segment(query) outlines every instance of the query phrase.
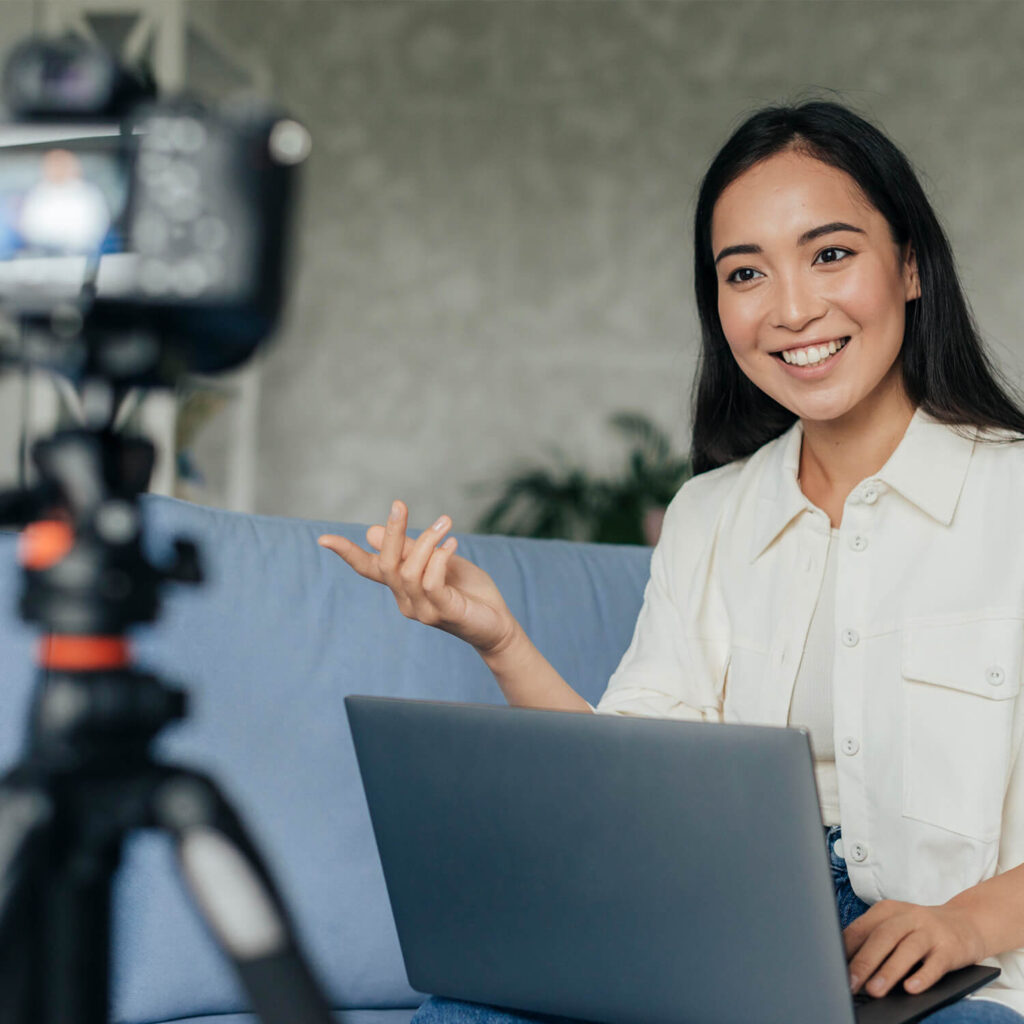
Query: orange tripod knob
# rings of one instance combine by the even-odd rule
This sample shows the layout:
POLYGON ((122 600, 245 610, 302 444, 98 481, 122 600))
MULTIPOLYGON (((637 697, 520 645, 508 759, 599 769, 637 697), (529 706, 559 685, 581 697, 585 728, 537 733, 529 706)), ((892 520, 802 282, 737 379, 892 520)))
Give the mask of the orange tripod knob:
POLYGON ((74 541, 73 531, 68 523, 56 520, 45 520, 31 523, 24 528, 20 536, 19 557, 22 565, 31 570, 44 570, 59 562, 72 548, 74 541))
POLYGON ((38 650, 38 662, 41 667, 59 671, 93 671, 119 669, 128 665, 130 658, 129 642, 123 637, 113 636, 85 636, 62 634, 49 634, 40 638, 38 650))

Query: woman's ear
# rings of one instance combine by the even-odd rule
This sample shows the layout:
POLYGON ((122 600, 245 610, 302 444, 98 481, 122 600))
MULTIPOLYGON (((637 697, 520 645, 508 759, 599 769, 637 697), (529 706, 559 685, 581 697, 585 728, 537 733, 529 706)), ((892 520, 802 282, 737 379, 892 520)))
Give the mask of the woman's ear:
POLYGON ((921 292, 916 255, 908 242, 903 255, 903 273, 905 289, 906 302, 920 298, 921 292))

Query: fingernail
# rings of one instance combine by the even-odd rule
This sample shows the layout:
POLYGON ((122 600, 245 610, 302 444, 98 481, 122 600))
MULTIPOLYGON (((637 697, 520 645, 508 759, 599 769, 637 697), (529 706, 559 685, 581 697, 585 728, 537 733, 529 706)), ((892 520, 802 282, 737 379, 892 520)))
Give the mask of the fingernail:
POLYGON ((434 525, 433 528, 434 530, 439 532, 446 526, 448 521, 447 516, 441 516, 434 525))
POLYGON ((860 978, 855 975, 850 975, 850 986, 851 992, 855 992, 858 988, 860 984, 860 978))
POLYGON ((885 986, 885 978, 882 976, 876 976, 869 984, 868 988, 877 993, 881 992, 885 986))
POLYGON ((397 520, 401 517, 401 507, 398 501, 394 501, 391 507, 390 518, 393 522, 397 520))

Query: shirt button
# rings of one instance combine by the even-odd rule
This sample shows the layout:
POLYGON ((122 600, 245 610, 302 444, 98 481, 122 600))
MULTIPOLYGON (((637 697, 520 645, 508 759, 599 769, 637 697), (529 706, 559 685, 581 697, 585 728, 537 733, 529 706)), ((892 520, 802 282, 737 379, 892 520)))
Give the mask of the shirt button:
POLYGON ((858 552, 865 550, 868 545, 868 540, 864 535, 857 534, 850 538, 849 545, 853 551, 858 552))
POLYGON ((859 750, 859 743, 854 737, 846 737, 841 744, 841 749, 844 754, 848 756, 855 756, 859 750))
POLYGON ((850 855, 851 859, 860 864, 868 858, 868 849, 864 844, 857 842, 851 845, 850 855))
POLYGON ((833 843, 833 850, 837 857, 841 859, 845 859, 842 838, 840 835, 833 843))
POLYGON ((873 504, 877 501, 879 494, 879 489, 877 485, 873 483, 865 486, 862 496, 864 501, 868 504, 873 504))
POLYGON ((989 684, 993 686, 999 686, 1005 681, 1005 674, 1002 668, 997 666, 993 666, 986 670, 986 679, 989 684))
POLYGON ((856 646, 859 642, 859 635, 857 631, 853 629, 846 629, 842 631, 841 638, 844 645, 851 648, 856 646))

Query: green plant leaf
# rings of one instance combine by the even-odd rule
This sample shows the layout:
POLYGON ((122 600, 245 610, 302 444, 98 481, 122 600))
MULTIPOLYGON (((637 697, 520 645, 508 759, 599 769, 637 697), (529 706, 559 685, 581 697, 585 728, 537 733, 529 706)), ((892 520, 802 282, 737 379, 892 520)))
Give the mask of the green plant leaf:
POLYGON ((648 509, 665 506, 691 473, 690 460, 672 453, 669 436, 643 414, 621 411, 610 418, 610 425, 631 443, 621 475, 608 479, 596 478, 587 468, 572 465, 565 453, 556 447, 548 451, 555 467, 536 467, 519 472, 504 483, 500 495, 482 515, 475 527, 479 532, 628 544, 645 544, 643 522, 648 509))

